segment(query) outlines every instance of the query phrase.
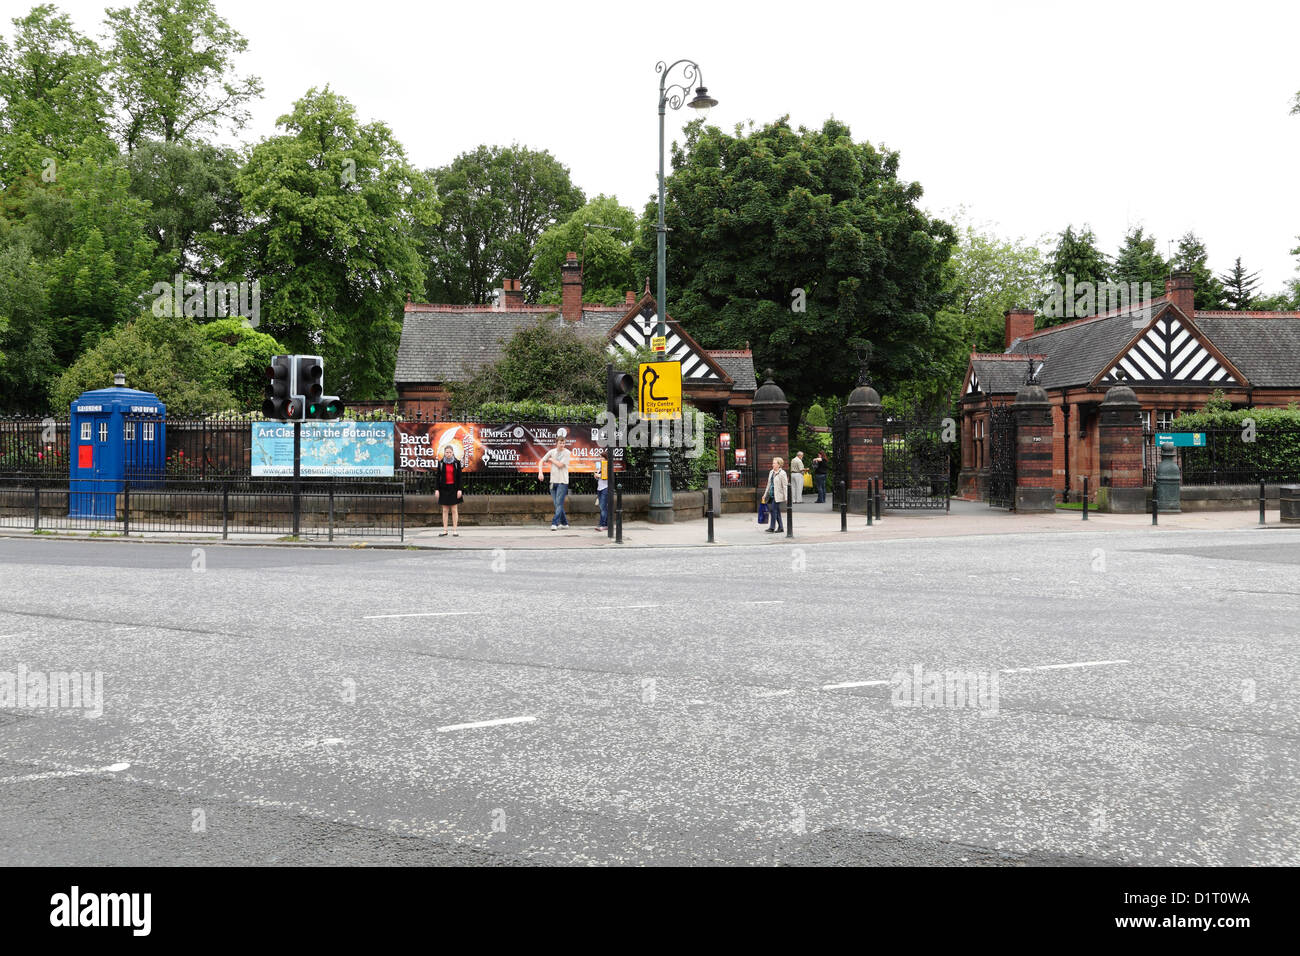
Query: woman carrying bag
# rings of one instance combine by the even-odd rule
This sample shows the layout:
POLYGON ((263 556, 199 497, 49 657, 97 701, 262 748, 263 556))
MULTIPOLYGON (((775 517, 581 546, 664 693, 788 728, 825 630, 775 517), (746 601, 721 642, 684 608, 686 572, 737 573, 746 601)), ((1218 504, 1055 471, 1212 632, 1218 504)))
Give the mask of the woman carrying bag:
POLYGON ((435 474, 435 487, 438 500, 441 506, 443 531, 438 536, 447 536, 449 512, 452 520, 452 536, 459 536, 458 527, 458 505, 463 500, 462 467, 461 462, 456 459, 453 447, 449 444, 443 447, 443 456, 437 467, 435 474))
POLYGON ((763 501, 767 503, 771 518, 771 524, 766 530, 769 534, 784 530, 781 512, 781 505, 786 499, 789 486, 789 479, 782 467, 784 462, 782 458, 777 457, 772 460, 772 467, 763 501))

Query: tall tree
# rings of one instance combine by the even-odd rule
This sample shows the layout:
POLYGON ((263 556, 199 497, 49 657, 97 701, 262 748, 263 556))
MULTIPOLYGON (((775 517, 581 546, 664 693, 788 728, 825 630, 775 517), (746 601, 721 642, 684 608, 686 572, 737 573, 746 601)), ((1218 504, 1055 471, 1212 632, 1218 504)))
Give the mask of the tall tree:
POLYGON ((148 203, 146 231, 178 271, 200 280, 214 279, 216 270, 213 263, 203 261, 213 238, 235 235, 243 226, 239 196, 234 184, 239 162, 236 151, 199 142, 165 142, 149 139, 138 143, 128 162, 132 195, 148 203))
POLYGON ((1208 265, 1208 253, 1204 244, 1193 232, 1189 231, 1180 239, 1173 265, 1174 271, 1186 271, 1192 274, 1195 286, 1194 308, 1198 310, 1212 310, 1224 308, 1223 287, 1208 265))
POLYGON ((15 30, 12 44, 0 37, 0 180, 7 184, 23 173, 43 174, 45 183, 57 179, 58 165, 91 138, 106 138, 110 99, 102 86, 103 57, 95 42, 76 31, 68 17, 48 3, 34 7, 26 16, 13 19, 15 30))
POLYGON ((561 267, 568 251, 578 252, 582 261, 584 302, 621 303, 627 290, 636 288, 632 255, 632 245, 636 235, 636 215, 632 210, 619 204, 616 198, 600 195, 586 204, 565 221, 549 228, 540 236, 533 251, 532 279, 541 290, 538 298, 540 302, 559 303, 561 296, 561 267))
POLYGON ((310 90, 278 124, 285 132, 256 145, 235 181, 252 226, 224 247, 244 280, 260 280, 264 330, 295 351, 322 355, 327 361, 328 388, 349 399, 383 398, 390 395, 402 305, 407 295, 422 289, 424 273, 414 230, 437 222, 437 204, 429 178, 410 166, 400 145, 383 122, 359 123, 352 103, 327 88, 310 90))
POLYGON ((517 146, 481 146, 431 173, 442 205, 442 220, 437 227, 420 231, 428 271, 424 296, 430 301, 454 304, 485 304, 500 279, 520 278, 526 297, 536 297, 541 288, 532 274, 535 247, 544 230, 568 218, 585 203, 583 192, 572 184, 568 169, 549 153, 517 146))
MULTIPOLYGON (((1066 290, 1086 282, 1095 285, 1109 281, 1111 273, 1111 264, 1098 247, 1096 237, 1088 224, 1076 232, 1071 223, 1057 238, 1057 244, 1046 257, 1046 280, 1066 290)), ((1076 317, 1068 308, 1058 315, 1053 315, 1050 310, 1044 315, 1043 324, 1048 326, 1070 321, 1076 317)))
POLYGON ((1254 308, 1255 293, 1258 287, 1259 273, 1248 273, 1242 264, 1242 257, 1237 257, 1231 271, 1220 276, 1219 280, 1223 287, 1223 299, 1227 309, 1244 310, 1254 308))
POLYGON ((977 230, 974 225, 967 223, 958 231, 958 242, 953 249, 949 267, 952 286, 952 302, 948 310, 960 318, 962 353, 958 358, 959 374, 963 373, 969 351, 1001 351, 1004 344, 1004 313, 1012 308, 1033 306, 1039 292, 1044 263, 1040 250, 1022 239, 1006 240, 990 232, 977 230))
MULTIPOLYGON (((949 296, 944 268, 956 238, 950 225, 927 216, 920 208, 921 185, 898 179, 899 153, 854 141, 848 126, 832 118, 819 129, 793 128, 785 116, 760 128, 727 133, 696 120, 686 126, 684 145, 674 144, 665 212, 669 232, 667 309, 708 348, 736 348, 751 342, 758 368, 771 367, 791 402, 792 426, 813 396, 845 393, 853 387, 859 371, 858 349, 873 345, 873 376, 882 392, 941 371, 934 343, 938 317, 949 296)), ((639 275, 654 275, 656 205, 649 203, 642 219, 636 254, 639 275)))
POLYGON ((144 139, 152 136, 166 143, 197 138, 226 124, 240 130, 248 119, 247 103, 262 94, 262 83, 257 76, 236 76, 234 58, 246 50, 248 41, 217 13, 211 0, 138 0, 135 6, 106 10, 111 39, 112 87, 118 100, 121 138, 129 153, 144 139))
POLYGON ((1155 235, 1146 234, 1142 226, 1135 226, 1127 233, 1115 259, 1112 271, 1112 281, 1123 283, 1150 283, 1154 292, 1158 293, 1163 290, 1163 284, 1169 273, 1169 263, 1158 251, 1155 235))

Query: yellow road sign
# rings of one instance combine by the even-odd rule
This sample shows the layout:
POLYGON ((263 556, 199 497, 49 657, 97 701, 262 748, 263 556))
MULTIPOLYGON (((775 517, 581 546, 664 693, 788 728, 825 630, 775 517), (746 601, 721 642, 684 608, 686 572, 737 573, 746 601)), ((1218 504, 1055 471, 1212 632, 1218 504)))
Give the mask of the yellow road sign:
POLYGON ((666 337, 662 336, 653 336, 651 339, 651 349, 655 352, 666 352, 666 337))
POLYGON ((638 379, 639 398, 638 407, 641 417, 649 419, 678 418, 682 413, 682 389, 681 366, 679 362, 654 362, 640 365, 638 379))

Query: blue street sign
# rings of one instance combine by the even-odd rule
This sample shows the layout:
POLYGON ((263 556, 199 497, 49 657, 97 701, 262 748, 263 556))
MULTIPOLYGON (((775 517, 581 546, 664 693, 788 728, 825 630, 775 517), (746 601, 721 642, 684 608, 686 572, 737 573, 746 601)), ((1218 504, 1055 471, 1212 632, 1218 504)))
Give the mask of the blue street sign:
POLYGON ((1168 443, 1178 447, 1206 447, 1206 433, 1157 433, 1155 439, 1158 446, 1168 443))

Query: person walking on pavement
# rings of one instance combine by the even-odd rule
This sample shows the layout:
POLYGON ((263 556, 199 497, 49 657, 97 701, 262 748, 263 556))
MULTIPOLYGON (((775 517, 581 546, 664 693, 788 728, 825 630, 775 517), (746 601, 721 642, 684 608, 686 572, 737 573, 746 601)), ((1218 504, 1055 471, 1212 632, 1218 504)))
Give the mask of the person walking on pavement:
POLYGON ((458 536, 458 506, 463 499, 462 466, 460 461, 456 459, 453 445, 444 445, 442 458, 435 472, 435 487, 438 501, 441 507, 443 529, 438 536, 447 536, 449 513, 452 521, 451 535, 458 536))
POLYGON ((546 453, 538 464, 538 481, 543 480, 543 467, 550 461, 549 483, 555 510, 551 526, 552 532, 561 527, 567 528, 569 523, 563 506, 568 492, 569 476, 568 472, 571 458, 565 437, 557 437, 556 446, 546 453))
POLYGON ((789 487, 789 479, 783 468, 783 458, 775 457, 772 461, 772 467, 763 500, 769 504, 769 511, 771 518, 771 525, 766 530, 769 534, 784 530, 781 509, 785 502, 789 487))
POLYGON ((609 462, 603 458, 598 465, 597 498, 599 507, 598 532, 608 532, 609 497, 608 476, 609 462))
POLYGON ((824 503, 826 499, 826 485, 828 470, 828 463, 824 453, 819 452, 813 463, 813 481, 817 496, 816 503, 824 503))
POLYGON ((804 486, 804 479, 805 465, 802 451, 797 451, 790 464, 790 476, 792 499, 792 503, 801 503, 804 486))

